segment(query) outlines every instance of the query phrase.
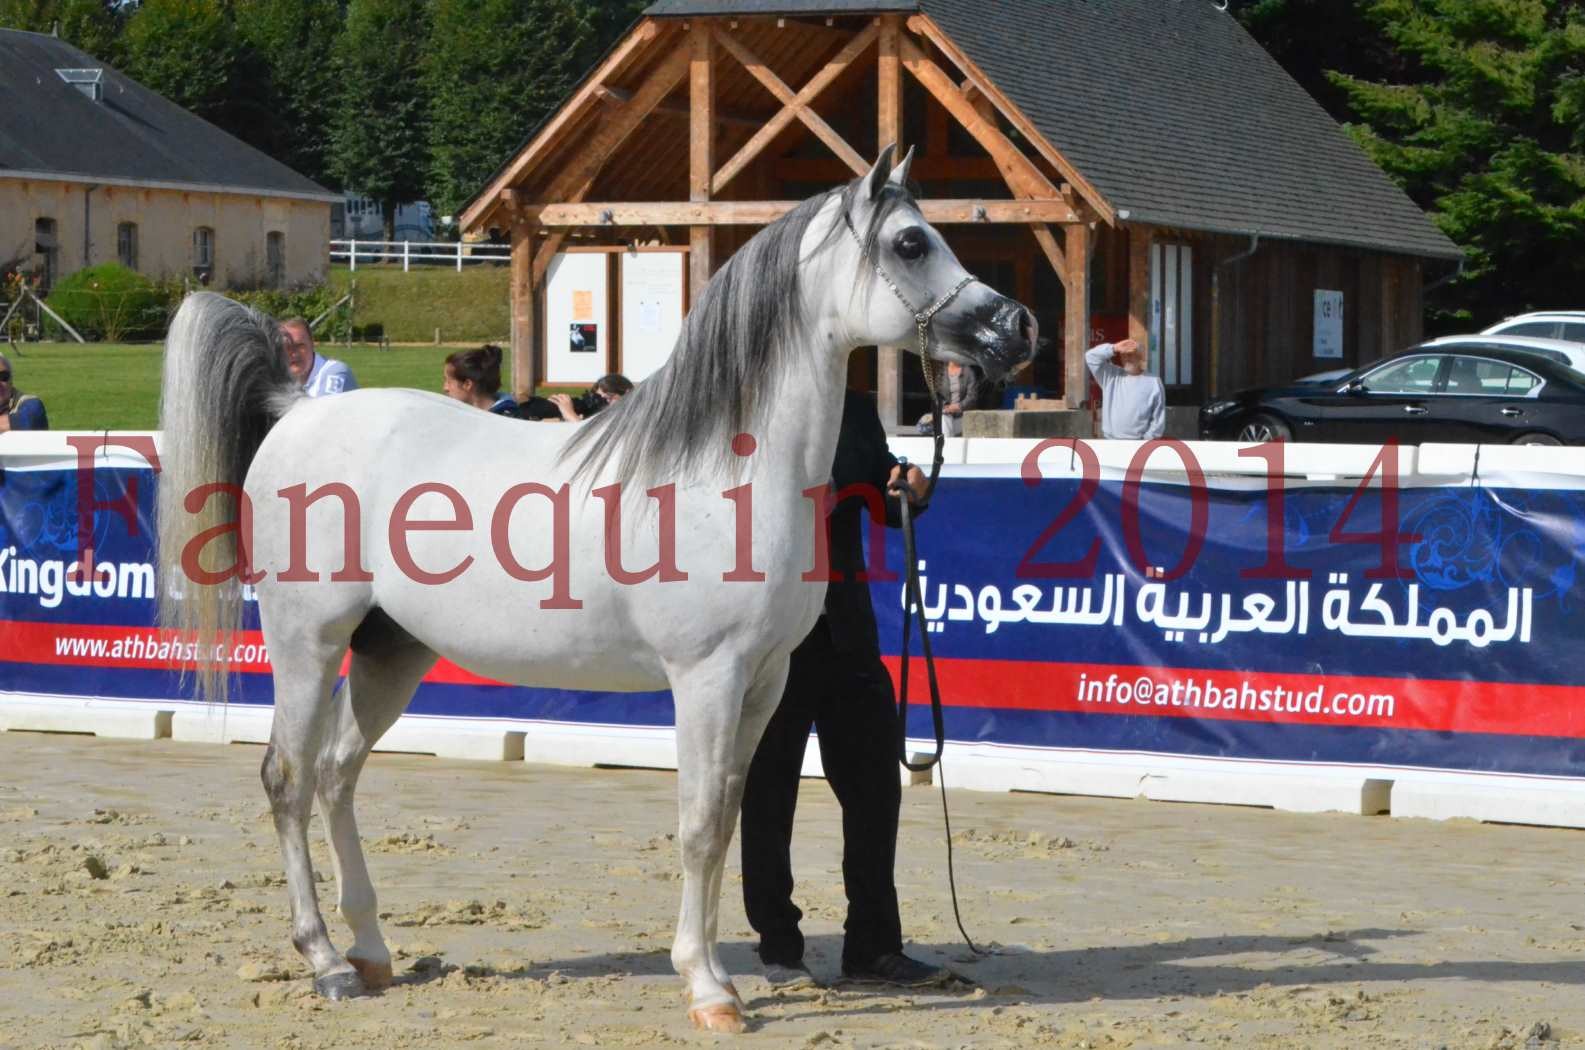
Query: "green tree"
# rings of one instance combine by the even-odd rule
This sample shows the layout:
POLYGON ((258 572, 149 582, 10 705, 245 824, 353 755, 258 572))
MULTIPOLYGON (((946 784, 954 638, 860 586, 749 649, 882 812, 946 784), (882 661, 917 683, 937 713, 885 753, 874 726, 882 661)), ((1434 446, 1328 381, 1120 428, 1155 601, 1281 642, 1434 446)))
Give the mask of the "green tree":
POLYGON ((629 29, 652 0, 585 0, 592 11, 595 36, 591 52, 585 65, 590 65, 629 29))
POLYGON ((423 198, 428 167, 428 99, 423 87, 424 50, 428 37, 429 4, 415 0, 349 0, 344 29, 337 43, 336 69, 342 88, 331 124, 330 169, 345 188, 371 197, 385 208, 386 239, 393 239, 396 207, 423 198))
POLYGON ((100 60, 120 69, 122 62, 121 37, 124 7, 113 0, 0 0, 0 27, 47 33, 58 31, 61 38, 100 60))
POLYGON ((1576 306, 1585 280, 1585 11, 1574 0, 1366 0, 1366 13, 1401 55, 1404 73, 1388 82, 1337 71, 1329 76, 1358 122, 1349 127, 1359 142, 1468 254, 1464 275, 1445 289, 1442 323, 1483 323, 1530 308, 1576 306))
POLYGON ((431 100, 429 199, 439 214, 455 214, 559 103, 586 69, 596 36, 590 6, 580 0, 435 0, 431 41, 425 69, 425 85, 431 100))
POLYGON ((226 6, 218 0, 143 0, 129 17, 125 31, 126 73, 172 102, 232 132, 244 122, 234 118, 239 104, 248 98, 243 83, 243 50, 226 6))
POLYGON ((1366 15, 1367 0, 1245 0, 1233 9, 1240 23, 1306 91, 1334 116, 1346 113, 1347 95, 1328 78, 1331 72, 1340 71, 1365 80, 1392 80, 1403 73, 1403 65, 1393 44, 1366 15))
POLYGON ((252 94, 264 97, 266 103, 247 140, 301 174, 321 182, 332 183, 327 156, 332 120, 339 88, 334 64, 335 45, 342 26, 339 0, 243 0, 233 8, 237 31, 249 47, 264 75, 264 82, 253 85, 252 94))

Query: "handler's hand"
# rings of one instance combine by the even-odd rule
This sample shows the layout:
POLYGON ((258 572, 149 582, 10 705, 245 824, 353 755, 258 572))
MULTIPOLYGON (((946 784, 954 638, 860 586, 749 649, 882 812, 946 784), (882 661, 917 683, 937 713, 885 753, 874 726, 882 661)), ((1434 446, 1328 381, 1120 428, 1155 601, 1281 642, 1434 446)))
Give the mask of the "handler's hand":
POLYGON ((571 396, 563 393, 552 394, 549 398, 561 414, 563 421, 575 422, 583 419, 575 410, 571 396))
MULTIPOLYGON (((926 476, 918 466, 909 465, 907 476, 907 490, 910 501, 917 504, 925 498, 927 492, 928 482, 926 476)), ((898 465, 892 468, 888 482, 888 491, 897 492, 901 487, 902 466, 898 465)))

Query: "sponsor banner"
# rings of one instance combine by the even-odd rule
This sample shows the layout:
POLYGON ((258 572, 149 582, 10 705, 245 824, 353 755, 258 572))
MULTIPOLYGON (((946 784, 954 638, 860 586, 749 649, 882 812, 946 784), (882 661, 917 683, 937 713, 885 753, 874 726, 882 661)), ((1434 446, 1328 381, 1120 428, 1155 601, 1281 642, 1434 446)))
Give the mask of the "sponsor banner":
MULTIPOLYGON (((1066 477, 1037 480, 949 467, 931 509, 919 521, 923 597, 953 740, 1028 746, 1585 776, 1575 741, 1585 734, 1585 671, 1570 656, 1585 626, 1585 587, 1577 568, 1585 543, 1585 490, 1471 484, 1410 486, 1290 481, 1279 491, 1259 479, 1066 477)), ((73 470, 15 469, 0 474, 0 691, 145 699, 185 699, 181 671, 192 654, 154 628, 152 472, 116 467, 94 471, 94 546, 93 575, 77 566, 77 486, 73 470)), ((673 720, 669 693, 605 694, 500 685, 443 662, 426 678, 410 710, 423 714, 653 726, 673 720)), ((902 615, 901 542, 889 531, 872 590, 888 662, 895 677, 902 615)), ((269 665, 250 600, 243 634, 232 642, 239 702, 270 703, 269 665)), ((914 663, 912 730, 929 735, 923 667, 914 663)))

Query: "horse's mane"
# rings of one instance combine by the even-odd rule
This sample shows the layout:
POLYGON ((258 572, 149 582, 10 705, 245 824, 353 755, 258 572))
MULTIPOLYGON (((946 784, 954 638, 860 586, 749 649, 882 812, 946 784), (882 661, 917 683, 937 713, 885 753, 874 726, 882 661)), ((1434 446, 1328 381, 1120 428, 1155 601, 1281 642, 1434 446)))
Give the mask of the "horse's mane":
MULTIPOLYGON (((802 242, 814 217, 834 197, 840 197, 842 210, 849 215, 863 182, 857 179, 841 189, 810 198, 757 233, 720 268, 690 312, 667 363, 620 400, 580 427, 561 453, 562 460, 581 456, 575 475, 594 477, 611 464, 624 482, 650 485, 728 467, 731 437, 753 430, 781 392, 776 387, 789 372, 805 331, 800 280, 802 242)), ((873 260, 880 228, 890 214, 914 199, 904 188, 888 183, 874 205, 861 236, 864 263, 873 260)), ((838 220, 815 247, 811 256, 825 250, 844 228, 838 220)))

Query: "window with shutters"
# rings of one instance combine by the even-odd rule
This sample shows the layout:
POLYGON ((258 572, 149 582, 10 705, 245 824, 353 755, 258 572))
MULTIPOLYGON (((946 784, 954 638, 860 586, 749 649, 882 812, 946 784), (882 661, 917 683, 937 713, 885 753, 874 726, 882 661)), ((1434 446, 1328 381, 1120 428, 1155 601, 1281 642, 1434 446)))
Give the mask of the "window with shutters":
POLYGON ((266 257, 267 279, 270 286, 274 288, 284 287, 286 282, 286 270, 284 233, 277 231, 267 233, 266 242, 266 257))
POLYGON ((138 269, 138 227, 136 223, 124 222, 118 225, 117 232, 117 251, 120 264, 131 269, 138 269))
POLYGON ((192 248, 192 265, 195 276, 206 278, 213 273, 215 254, 215 237, 213 228, 202 226, 194 229, 192 248))

